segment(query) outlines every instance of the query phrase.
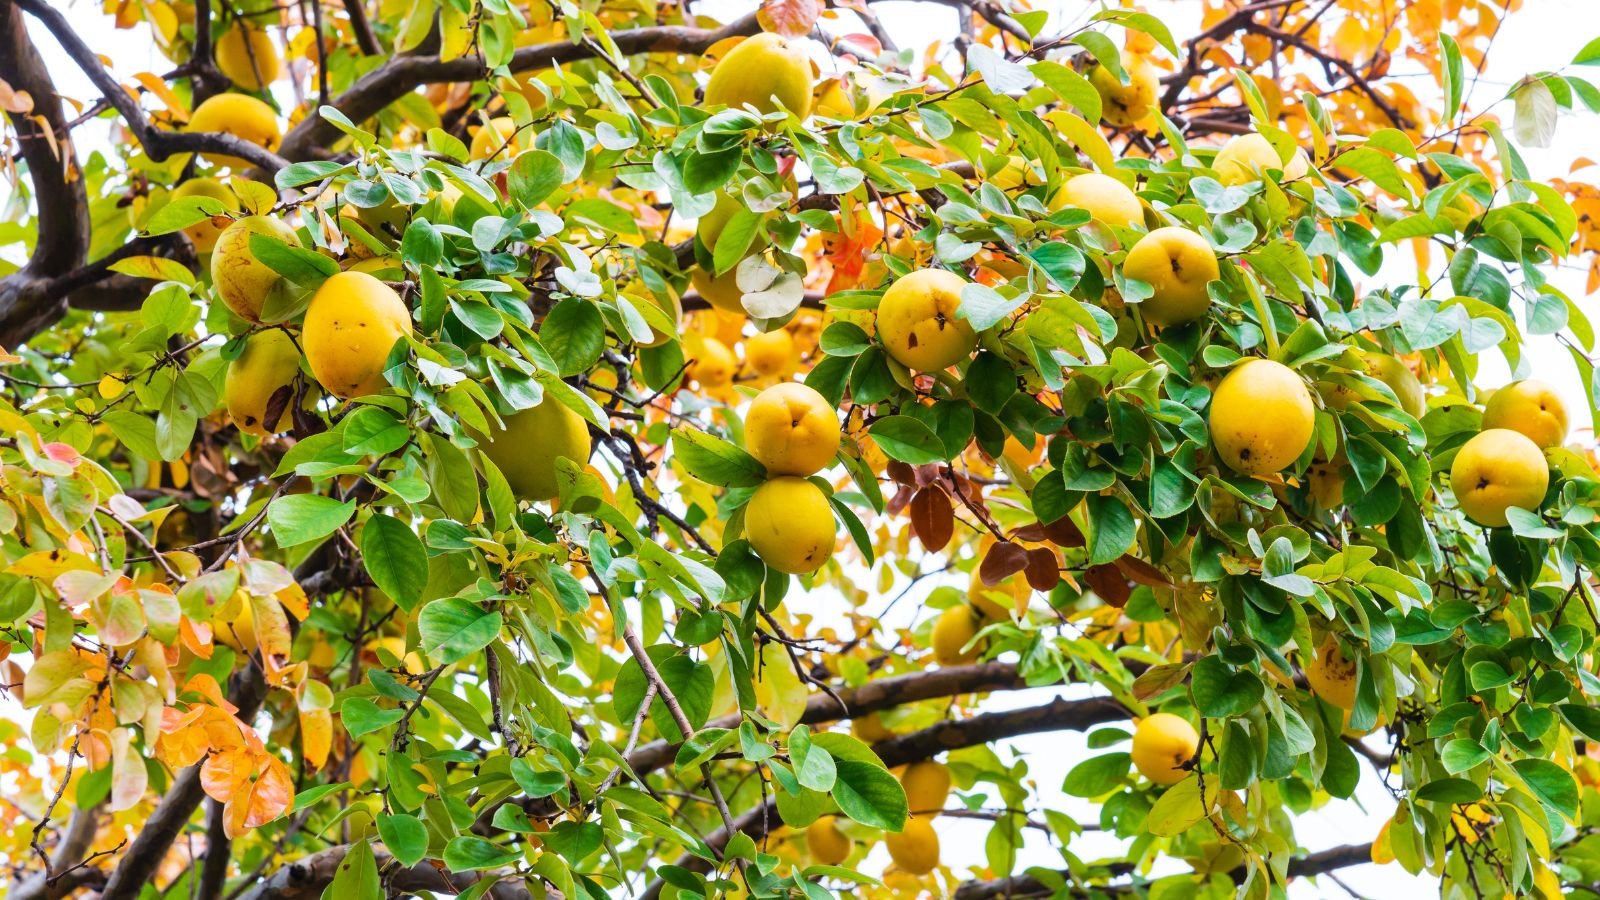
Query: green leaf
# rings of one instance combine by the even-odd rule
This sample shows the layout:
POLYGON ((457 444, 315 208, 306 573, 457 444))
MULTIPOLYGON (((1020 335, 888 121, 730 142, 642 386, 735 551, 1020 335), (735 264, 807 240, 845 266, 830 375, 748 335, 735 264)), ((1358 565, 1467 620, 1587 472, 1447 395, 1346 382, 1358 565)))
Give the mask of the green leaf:
POLYGON ((510 766, 511 775, 518 786, 528 797, 536 799, 552 795, 567 785, 567 777, 558 771, 536 771, 525 758, 517 757, 512 759, 510 766))
POLYGON ((510 865, 521 859, 521 854, 514 850, 497 845, 486 839, 472 835, 462 835, 451 840, 444 850, 443 861, 452 872, 466 872, 497 868, 510 865))
POLYGON ((1454 739, 1446 743, 1440 755, 1440 759, 1446 771, 1453 775, 1468 771, 1488 760, 1492 754, 1477 742, 1466 739, 1454 739))
POLYGON ((369 843, 365 841, 355 841, 335 870, 334 876, 321 895, 322 900, 365 900, 384 896, 374 856, 369 843))
POLYGON ((379 833, 387 849, 404 866, 412 866, 426 857, 428 846, 428 835, 425 825, 416 817, 408 814, 378 815, 376 822, 379 833))
POLYGON ((909 813, 908 803, 903 787, 881 764, 852 760, 836 759, 836 780, 831 794, 845 816, 863 824, 896 832, 902 828, 909 813))
POLYGON ((250 252, 261 263, 291 281, 306 287, 313 287, 340 271, 338 263, 329 257, 305 248, 292 246, 273 236, 260 233, 251 233, 249 241, 250 252))
POLYGON ((708 484, 723 487, 754 487, 764 482, 768 476, 763 465, 744 450, 711 434, 693 429, 676 429, 672 436, 673 453, 693 477, 708 484))
POLYGON ((432 601, 423 607, 417 622, 423 651, 437 665, 448 665, 459 661, 484 648, 499 635, 503 624, 501 613, 486 610, 476 604, 460 598, 448 597, 432 601))
POLYGON ((325 538, 347 522, 355 511, 356 504, 354 500, 341 503, 333 498, 311 494, 289 494, 272 501, 267 508, 267 522, 280 547, 286 548, 325 538))
POLYGON ((1217 793, 1215 785, 1205 795, 1203 805, 1199 777, 1192 775, 1168 788, 1157 800, 1146 817, 1145 828, 1152 835, 1167 837, 1176 836, 1197 823, 1206 815, 1206 804, 1215 805, 1217 793))
POLYGON ((797 780, 803 787, 822 792, 831 791, 835 785, 837 772, 835 760, 827 751, 812 744, 809 729, 802 725, 796 727, 790 735, 788 749, 797 780))
POLYGON ((936 463, 946 461, 946 450, 942 442, 932 430, 920 420, 904 415, 891 415, 877 420, 869 427, 869 433, 888 457, 913 465, 936 463))
POLYGON ((1216 718, 1242 715, 1258 705, 1264 696, 1264 685, 1255 673, 1246 669, 1236 671, 1218 656, 1205 656, 1193 666, 1190 692, 1196 707, 1204 716, 1216 718))
POLYGON ((1091 530, 1089 545, 1091 566, 1113 562, 1124 554, 1132 547, 1137 536, 1137 525, 1126 505, 1118 497, 1093 494, 1084 500, 1091 530))
POLYGON ((1090 758, 1076 765, 1067 775, 1062 786, 1063 791, 1072 796, 1088 798, 1099 797, 1121 788, 1131 765, 1131 754, 1124 752, 1116 752, 1090 758))
POLYGON ((402 709, 387 709, 379 707, 371 700, 363 697, 354 697, 344 701, 340 708, 341 719, 347 731, 354 737, 359 737, 397 723, 405 715, 402 709))
POLYGON ((597 305, 581 298, 570 297, 559 302, 544 319, 539 331, 540 341, 564 378, 590 370, 599 359, 605 344, 605 323, 597 305))
POLYGON ((538 149, 519 153, 506 175, 509 196, 526 209, 534 209, 564 183, 563 163, 552 153, 538 149))
POLYGON ((1579 797, 1577 784, 1570 772, 1554 762, 1542 759, 1521 759, 1511 764, 1537 798, 1545 805, 1570 822, 1576 819, 1579 797))
POLYGON ((408 612, 417 605, 428 582, 429 570, 426 548, 410 527, 396 518, 381 514, 374 514, 363 527, 361 541, 363 563, 375 585, 408 612))
POLYGON ((1026 294, 1011 300, 989 286, 974 282, 963 286, 957 317, 966 319, 974 330, 981 332, 990 328, 1002 321, 1026 301, 1026 294))

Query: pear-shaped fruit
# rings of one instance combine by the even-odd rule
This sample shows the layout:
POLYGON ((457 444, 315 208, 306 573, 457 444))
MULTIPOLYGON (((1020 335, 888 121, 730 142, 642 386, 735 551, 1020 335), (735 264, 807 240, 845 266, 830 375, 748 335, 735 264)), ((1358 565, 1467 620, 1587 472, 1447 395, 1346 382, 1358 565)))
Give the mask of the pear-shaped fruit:
POLYGON ((387 386, 383 367, 396 341, 413 333, 410 312, 394 289, 370 275, 347 270, 328 278, 315 294, 304 318, 302 343, 313 374, 324 389, 338 398, 347 399, 375 393, 387 386))
POLYGON ((1337 639, 1330 632, 1317 648, 1313 659, 1305 665, 1306 678, 1311 689, 1317 696, 1330 703, 1345 710, 1354 709, 1357 685, 1357 663, 1345 656, 1337 639))
POLYGON ((745 422, 746 449, 773 475, 809 476, 824 468, 832 462, 840 443, 840 425, 833 407, 814 389, 802 384, 790 382, 767 388, 752 401, 745 422))
POLYGON ((833 553, 836 539, 836 527, 829 499, 822 489, 804 478, 784 476, 768 480, 756 490, 745 510, 744 526, 746 538, 769 567, 788 574, 807 574, 820 568, 833 553))
POLYGON ((1482 432, 1467 441, 1458 451, 1452 463, 1451 488, 1463 513, 1482 526, 1497 527, 1508 525, 1507 510, 1512 507, 1536 511, 1540 508, 1549 485, 1549 467, 1538 445, 1521 432, 1503 428, 1494 428, 1482 432))
POLYGON ((976 646, 966 649, 978 632, 980 624, 980 618, 976 611, 964 603, 943 611, 935 622, 931 637, 931 644, 935 659, 941 666, 952 666, 968 664, 976 659, 981 648, 976 646))
MULTIPOLYGON (((174 189, 171 195, 173 200, 189 197, 205 197, 218 201, 225 210, 237 211, 240 206, 238 198, 233 191, 218 179, 209 177, 198 177, 187 180, 174 189)), ((232 220, 218 216, 204 219, 183 229, 183 233, 189 238, 198 254, 206 254, 212 252, 222 232, 232 220)))
POLYGON ((1130 81, 1124 85, 1113 72, 1102 65, 1095 65, 1089 71, 1088 80, 1100 95, 1102 102, 1102 119, 1117 128, 1131 127, 1147 117, 1156 107, 1159 83, 1156 71, 1147 63, 1135 60, 1125 67, 1130 81))
POLYGON ((1565 440, 1569 428, 1568 415, 1561 397, 1554 387, 1545 382, 1532 379, 1510 383, 1496 390, 1486 403, 1482 424, 1485 429, 1502 428, 1520 432, 1541 448, 1559 447, 1565 440))
MULTIPOLYGON (((276 112, 262 100, 242 94, 224 93, 210 97, 199 105, 191 115, 187 128, 190 132, 223 132, 270 150, 276 150, 282 137, 276 112)), ((233 155, 208 153, 203 155, 206 160, 214 165, 243 169, 251 167, 251 163, 233 155)))
POLYGON ((738 369, 738 361, 730 348, 723 342, 715 338, 702 338, 697 348, 693 350, 693 358, 686 370, 687 376, 699 384, 702 388, 714 390, 729 387, 738 369))
POLYGON ((761 376, 771 376, 786 375, 794 370, 797 356, 793 335, 786 329, 781 328, 752 336, 744 341, 744 354, 746 363, 752 371, 761 376))
POLYGON ((274 291, 283 289, 284 280, 278 272, 256 259, 251 247, 251 237, 258 234, 277 239, 291 246, 299 246, 299 241, 294 230, 280 220, 267 216, 255 215, 236 220, 221 232, 213 246, 210 267, 213 285, 220 298, 235 314, 251 322, 260 322, 263 310, 274 291))
POLYGON ((218 69, 236 85, 245 90, 255 92, 276 80, 280 71, 280 59, 277 49, 268 32, 264 29, 241 22, 228 28, 216 44, 214 54, 218 69))
POLYGON ((716 65, 705 90, 704 101, 707 107, 740 107, 749 105, 764 113, 777 111, 781 106, 803 120, 810 111, 813 86, 812 65, 801 44, 774 33, 766 32, 745 39, 730 50, 716 65))
POLYGON ((578 413, 547 395, 539 405, 505 416, 505 428, 488 435, 474 435, 482 442, 482 451, 499 469, 519 498, 534 501, 553 500, 559 493, 557 460, 566 458, 582 466, 588 459, 593 447, 587 423, 578 413))
MULTIPOLYGON (((1396 395, 1402 409, 1411 416, 1420 418, 1425 410, 1425 394, 1420 381, 1405 363, 1396 357, 1382 352, 1359 348, 1355 351, 1360 357, 1364 374, 1382 382, 1396 395)), ((1351 402, 1362 399, 1356 392, 1342 385, 1326 384, 1319 390, 1330 407, 1342 410, 1351 402)))
POLYGON ((1127 227, 1143 224, 1144 214, 1142 205, 1136 194, 1124 183, 1113 177, 1098 173, 1083 173, 1068 179, 1054 198, 1053 206, 1058 209, 1067 206, 1077 207, 1088 211, 1093 219, 1108 225, 1127 227))
POLYGON ((902 869, 914 875, 926 875, 938 866, 940 857, 940 847, 937 833, 925 817, 912 816, 907 819, 901 832, 885 834, 885 843, 893 862, 902 869))
POLYGON ((1145 777, 1158 785, 1170 785, 1182 780, 1188 773, 1186 766, 1194 758, 1199 746, 1199 735, 1191 723, 1181 717, 1168 713, 1156 713, 1142 720, 1137 724, 1132 742, 1131 754, 1135 767, 1145 777))
POLYGON ((1151 231, 1139 240, 1128 253, 1123 264, 1124 277, 1152 285, 1153 294, 1137 305, 1145 319, 1158 326, 1180 325, 1203 318, 1211 306, 1207 285, 1221 276, 1216 253, 1207 240, 1195 232, 1173 225, 1151 231))
POLYGON ((1284 181, 1303 178, 1309 171, 1309 162, 1302 149, 1296 148, 1288 163, 1282 161, 1277 150, 1267 138, 1257 133, 1236 136, 1227 141, 1213 161, 1212 167, 1222 184, 1232 186, 1267 179, 1269 170, 1280 170, 1284 181))
POLYGON ((977 336, 968 320, 956 316, 961 302, 961 292, 968 282, 957 273, 936 269, 920 269, 897 279, 884 294, 878 306, 876 324, 877 332, 890 356, 907 368, 919 371, 936 371, 945 369, 969 357, 977 343, 977 336))
POLYGON ((1293 463, 1310 444, 1314 432, 1315 406, 1303 379, 1288 367, 1270 360, 1254 359, 1233 368, 1217 387, 1211 402, 1209 425, 1213 447, 1223 462, 1239 474, 1258 475, 1278 472, 1293 463))
POLYGON ((967 597, 970 605, 989 621, 1009 621, 1014 613, 1020 615, 1025 612, 1032 597, 1032 589, 1024 577, 1015 575, 994 586, 984 586, 978 570, 975 566, 970 577, 967 597))
POLYGON ((300 371, 301 353, 290 336, 279 328, 255 332, 248 337, 240 355, 229 364, 225 382, 225 402, 230 416, 240 431, 259 436, 282 432, 290 423, 295 381, 300 371), (268 416, 275 409, 276 415, 268 416))
POLYGON ((849 856, 854 842, 840 830, 834 816, 823 816, 807 827, 805 835, 807 847, 814 862, 820 865, 837 866, 849 856))
POLYGON ((952 778, 948 767, 941 763, 933 761, 923 761, 908 764, 899 779, 906 794, 910 811, 915 816, 932 816, 944 808, 950 794, 952 778))

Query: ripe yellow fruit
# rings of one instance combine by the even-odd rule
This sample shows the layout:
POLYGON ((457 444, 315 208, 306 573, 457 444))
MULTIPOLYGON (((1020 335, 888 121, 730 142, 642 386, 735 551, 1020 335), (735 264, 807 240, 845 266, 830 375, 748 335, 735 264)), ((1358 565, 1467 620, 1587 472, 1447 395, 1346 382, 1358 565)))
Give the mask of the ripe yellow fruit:
POLYGON ((930 817, 945 807, 951 788, 951 773, 946 765, 933 761, 922 761, 908 765, 899 778, 907 797, 909 809, 913 816, 930 817))
POLYGON ((1483 429, 1510 429, 1526 436, 1542 449, 1559 446, 1564 442, 1568 431, 1568 415, 1561 397, 1553 386, 1539 380, 1524 380, 1505 385, 1496 391, 1487 401, 1482 422, 1483 429))
POLYGON ((780 328, 775 330, 755 335, 745 340, 744 345, 745 361, 752 371, 761 376, 774 376, 786 374, 794 370, 797 356, 793 335, 786 329, 780 328))
POLYGON ((1243 475, 1258 475, 1278 472, 1293 463, 1309 445, 1314 433, 1315 407, 1304 381, 1296 372, 1279 363, 1262 359, 1253 359, 1233 368, 1217 387, 1211 402, 1209 426, 1213 446, 1220 458, 1233 470, 1243 475))
POLYGON ((221 232, 213 246, 210 268, 214 288, 221 299, 235 314, 253 323, 260 322, 262 311, 272 292, 283 288, 283 278, 279 273, 256 259, 250 247, 251 236, 258 234, 274 238, 292 246, 299 246, 299 241, 293 229, 278 219, 256 215, 236 220, 221 232))
POLYGON ((1056 210, 1068 205, 1088 211, 1093 219, 1108 225, 1129 227, 1143 224, 1144 218, 1142 204, 1136 195, 1127 185, 1113 177, 1098 173, 1084 173, 1066 180, 1054 199, 1053 206, 1056 210))
POLYGON ((862 741, 870 744, 874 744, 894 737, 894 733, 885 726, 877 712, 873 712, 854 718, 851 723, 851 732, 853 736, 862 741))
MULTIPOLYGON (((239 200, 232 190, 216 178, 199 177, 190 179, 173 190, 171 197, 174 201, 186 197, 204 197, 216 200, 226 209, 236 211, 240 208, 239 200)), ((222 219, 222 225, 217 224, 220 217, 210 217, 183 229, 183 233, 189 238, 199 255, 212 252, 221 233, 232 220, 222 219)))
POLYGON ((821 865, 838 865, 848 858, 853 846, 853 841, 840 830, 834 816, 824 816, 811 824, 806 830, 805 835, 807 847, 814 862, 821 865))
POLYGON ((712 389, 724 388, 731 384, 738 367, 737 359, 725 343, 714 338, 704 338, 700 341, 701 346, 693 352, 694 358, 685 373, 703 388, 712 389))
POLYGON ((1137 724, 1132 741, 1131 754, 1134 765, 1141 774, 1156 784, 1165 785, 1174 784, 1186 777, 1189 770, 1185 767, 1195 756, 1199 746, 1199 735, 1189 721, 1169 713, 1156 713, 1142 720, 1137 724))
POLYGON ((704 102, 707 107, 727 106, 732 107, 752 106, 763 113, 776 112, 781 106, 803 120, 810 111, 813 87, 812 65, 800 42, 789 42, 779 35, 768 32, 749 37, 734 47, 716 64, 705 90, 704 102))
POLYGON ((691 281, 697 293, 713 307, 721 311, 746 316, 747 312, 742 305, 743 291, 737 286, 736 269, 731 269, 719 276, 713 276, 701 269, 696 269, 691 276, 691 281))
POLYGON ((746 449, 773 475, 809 476, 826 467, 833 461, 841 440, 841 430, 837 415, 825 398, 814 389, 802 384, 790 382, 767 388, 752 401, 745 423, 746 449))
POLYGON ((379 280, 365 273, 345 271, 328 278, 315 294, 304 318, 302 344, 313 374, 323 388, 341 400, 380 392, 387 384, 383 374, 385 361, 396 341, 412 333, 411 314, 397 293, 379 280))
POLYGON ((246 24, 238 24, 229 28, 216 43, 214 54, 218 69, 237 86, 248 91, 256 92, 277 79, 280 71, 280 61, 277 49, 267 30, 246 24))
POLYGON ((897 279, 884 294, 877 309, 876 329, 890 356, 908 368, 920 371, 936 371, 945 369, 967 358, 977 345, 977 335, 967 320, 955 317, 961 303, 961 292, 968 282, 957 273, 936 269, 920 269, 897 279))
POLYGON ((807 574, 820 568, 833 552, 836 535, 834 516, 828 497, 819 487, 804 478, 784 476, 768 480, 756 490, 745 510, 744 526, 746 538, 769 567, 788 574, 807 574))
POLYGON ((300 370, 300 351, 288 334, 279 328, 257 332, 249 336, 240 355, 229 364, 225 382, 225 402, 230 416, 240 431, 262 437, 285 430, 290 423, 294 382, 300 370), (268 410, 278 392, 283 392, 280 411, 275 422, 267 423, 268 410))
POLYGON ((475 160, 487 160, 499 153, 501 158, 510 155, 515 155, 518 131, 514 120, 507 116, 492 118, 487 125, 480 126, 474 130, 469 148, 469 158, 475 160))
MULTIPOLYGON (((1413 417, 1420 417, 1425 410, 1425 395, 1421 383, 1407 365, 1398 358, 1382 352, 1358 349, 1365 375, 1383 382, 1396 395, 1402 409, 1413 417)), ((1341 385, 1328 385, 1322 393, 1329 406, 1343 411, 1349 403, 1360 399, 1356 393, 1341 385)))
POLYGON ((1123 265, 1124 277, 1151 284, 1154 293, 1138 305, 1145 319, 1158 326, 1180 325, 1203 318, 1211 306, 1207 285, 1221 277, 1216 252, 1202 235, 1181 227, 1167 226, 1151 231, 1139 240, 1128 253, 1123 265))
POLYGON ((1549 466, 1539 446, 1522 433, 1503 428, 1493 428, 1476 435, 1460 448, 1451 465, 1451 488, 1462 511, 1477 524, 1492 527, 1505 526, 1508 522, 1506 511, 1511 507, 1538 511, 1549 485, 1549 466))
POLYGON ((885 834, 885 844, 894 863, 907 872, 916 875, 926 875, 939 865, 940 849, 938 836, 928 820, 922 817, 912 816, 906 820, 903 831, 885 834))
POLYGON ((557 460, 567 458, 581 466, 588 461, 592 448, 587 422, 575 411, 547 395, 539 405, 505 416, 505 428, 488 435, 474 435, 482 444, 481 450, 500 470, 518 497, 536 502, 555 499, 559 493, 557 460))
POLYGON ((981 647, 975 646, 969 650, 964 649, 976 635, 979 629, 979 616, 970 606, 963 604, 945 610, 936 621, 930 638, 935 659, 942 667, 968 664, 977 659, 981 647))
POLYGON ((1328 510, 1337 508, 1342 505, 1345 480, 1345 466, 1340 461, 1316 461, 1310 467, 1308 473, 1308 484, 1312 501, 1317 508, 1328 510))
POLYGON ((1345 656, 1337 639, 1330 632, 1315 651, 1314 659, 1305 665, 1306 678, 1311 689, 1318 697, 1342 709, 1351 710, 1355 704, 1357 685, 1357 663, 1345 656))
POLYGON ((1131 81, 1125 85, 1108 69, 1098 64, 1092 67, 1088 75, 1089 81, 1100 95, 1102 102, 1102 119, 1117 128, 1127 128, 1146 118, 1155 109, 1159 87, 1158 77, 1154 69, 1142 61, 1132 61, 1125 68, 1131 81))
MULTIPOLYGON (((270 150, 276 150, 282 137, 276 112, 266 103, 256 98, 236 93, 223 93, 208 98, 195 109, 187 126, 190 132, 223 132, 270 150)), ((251 163, 238 157, 226 154, 203 154, 204 158, 214 165, 243 169, 251 167, 251 163)))
POLYGON ((1265 179, 1267 170, 1280 170, 1285 181, 1303 178, 1309 171, 1309 162, 1303 150, 1296 148, 1287 164, 1282 161, 1277 150, 1267 138, 1257 133, 1236 136, 1227 141, 1213 161, 1212 168, 1223 185, 1232 186, 1265 179))

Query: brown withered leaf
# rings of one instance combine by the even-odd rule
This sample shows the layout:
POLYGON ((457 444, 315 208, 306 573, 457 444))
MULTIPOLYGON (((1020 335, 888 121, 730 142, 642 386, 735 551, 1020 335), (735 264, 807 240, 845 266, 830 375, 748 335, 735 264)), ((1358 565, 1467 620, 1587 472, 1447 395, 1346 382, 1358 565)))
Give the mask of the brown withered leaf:
POLYGON ((895 460, 887 463, 885 472, 895 482, 904 485, 913 486, 917 484, 917 472, 910 464, 895 460))
POLYGON ((1024 570, 1028 561, 1027 551, 1020 545, 1012 542, 999 542, 990 547, 979 567, 979 576, 982 584, 988 587, 992 587, 1001 583, 1006 579, 1024 570))
POLYGON ((949 496, 939 487, 931 486, 920 489, 911 500, 908 509, 913 533, 929 552, 938 552, 944 548, 953 536, 954 524, 953 508, 949 496))
POLYGON ((1085 572, 1084 579, 1093 590, 1108 604, 1119 609, 1125 606, 1131 594, 1131 583, 1116 564, 1103 564, 1091 567, 1085 572))
POLYGON ((1163 572, 1149 563, 1130 554, 1126 554, 1114 562, 1131 581, 1151 587, 1173 587, 1172 582, 1163 572))
POLYGON ((1132 686, 1132 694, 1141 701, 1147 701, 1182 681, 1189 669, 1189 664, 1164 664, 1149 668, 1138 676, 1132 686))
POLYGON ((1059 562, 1053 549, 1045 547, 1038 547, 1027 551, 1027 563, 1024 571, 1028 582, 1033 589, 1040 592, 1048 592, 1060 581, 1059 562))
POLYGON ((1086 546, 1085 536, 1069 516, 1064 516, 1056 521, 1042 526, 1043 536, 1052 543, 1065 548, 1076 548, 1086 546))

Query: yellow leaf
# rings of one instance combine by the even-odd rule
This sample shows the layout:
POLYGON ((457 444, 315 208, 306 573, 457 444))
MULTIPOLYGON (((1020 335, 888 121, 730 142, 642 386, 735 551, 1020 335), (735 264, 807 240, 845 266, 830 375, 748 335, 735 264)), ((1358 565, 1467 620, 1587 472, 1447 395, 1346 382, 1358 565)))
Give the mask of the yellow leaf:
POLYGON ((162 257, 150 256, 133 256, 118 261, 109 267, 113 271, 135 277, 163 281, 174 281, 188 286, 194 283, 193 273, 186 267, 174 260, 162 257))

